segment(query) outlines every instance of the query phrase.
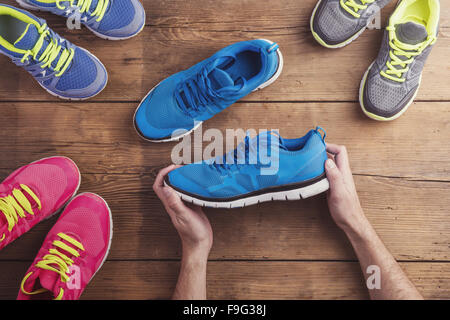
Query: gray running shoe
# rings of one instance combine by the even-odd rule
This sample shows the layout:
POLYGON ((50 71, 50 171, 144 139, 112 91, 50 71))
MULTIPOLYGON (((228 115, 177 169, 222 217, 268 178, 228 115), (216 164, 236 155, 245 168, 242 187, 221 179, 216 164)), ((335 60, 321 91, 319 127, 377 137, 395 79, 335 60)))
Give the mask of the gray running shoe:
POLYGON ((418 91, 424 66, 433 46, 437 39, 440 10, 439 0, 401 0, 390 18, 389 24, 385 31, 379 55, 366 72, 362 80, 360 88, 360 104, 365 114, 370 118, 381 121, 391 121, 401 116, 412 103, 418 91))
POLYGON ((340 48, 345 46, 361 35, 377 13, 387 4, 392 0, 319 0, 313 12, 310 23, 313 36, 322 46, 329 48, 340 48))

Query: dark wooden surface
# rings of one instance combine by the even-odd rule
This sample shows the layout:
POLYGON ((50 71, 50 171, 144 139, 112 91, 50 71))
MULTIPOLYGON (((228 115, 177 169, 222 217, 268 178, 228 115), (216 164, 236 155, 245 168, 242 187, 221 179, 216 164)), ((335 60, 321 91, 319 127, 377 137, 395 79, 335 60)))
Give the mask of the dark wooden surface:
MULTIPOLYGON (((151 186, 158 170, 171 163, 170 154, 174 144, 150 144, 139 139, 132 125, 132 117, 139 100, 157 83, 168 76, 206 58, 219 49, 236 41, 265 37, 279 43, 285 59, 285 68, 279 80, 269 87, 248 96, 205 124, 204 129, 251 128, 278 128, 284 137, 297 137, 318 124, 326 128, 329 142, 345 144, 348 148, 359 195, 366 214, 388 247, 426 298, 450 298, 450 143, 450 93, 448 81, 450 74, 450 6, 442 0, 441 27, 438 41, 425 68, 422 86, 416 101, 400 119, 389 123, 379 123, 364 117, 357 102, 359 83, 364 72, 377 54, 381 37, 381 30, 368 30, 350 46, 339 50, 327 50, 315 43, 309 30, 309 18, 316 0, 281 0, 268 3, 257 0, 195 0, 144 0, 148 23, 139 37, 123 42, 101 40, 85 30, 67 31, 62 18, 39 12, 57 32, 98 56, 108 69, 110 80, 106 89, 94 99, 84 102, 64 102, 44 92, 25 71, 18 69, 4 57, 0 57, 0 137, 0 176, 5 177, 17 167, 46 156, 65 155, 75 160, 82 171, 81 191, 97 192, 108 201, 114 216, 114 240, 108 261, 87 289, 83 299, 164 299, 170 297, 177 278, 180 255, 179 239, 151 186)), ((368 297, 356 258, 349 243, 330 218, 324 194, 301 202, 271 203, 235 210, 206 210, 214 229, 214 245, 208 271, 208 294, 210 298, 240 298, 347 299, 368 297)), ((0 253, 0 299, 14 299, 22 277, 56 218, 39 225, 0 253)), ((393 8, 393 2, 382 11, 382 21, 386 20, 393 8)))

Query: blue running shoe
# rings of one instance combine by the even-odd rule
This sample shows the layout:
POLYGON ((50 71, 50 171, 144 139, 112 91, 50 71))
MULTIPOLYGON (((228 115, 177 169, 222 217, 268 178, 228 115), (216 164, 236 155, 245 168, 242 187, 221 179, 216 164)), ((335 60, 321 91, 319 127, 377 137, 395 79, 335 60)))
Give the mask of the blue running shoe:
POLYGON ((81 23, 83 24, 97 36, 109 40, 122 40, 132 38, 142 31, 145 25, 145 11, 139 0, 16 0, 20 5, 26 9, 33 10, 47 11, 57 15, 69 18, 79 18, 81 23))
POLYGON ((6 5, 0 5, 0 52, 10 58, 17 65, 28 71, 43 88, 53 95, 63 99, 82 100, 90 98, 98 94, 105 88, 107 81, 107 71, 100 61, 93 55, 87 51, 74 45, 48 28, 46 22, 23 10, 6 5))
POLYGON ((137 109, 134 118, 135 126, 140 136, 151 142, 162 142, 178 140, 197 128, 204 121, 212 117, 253 91, 264 88, 274 82, 281 73, 283 65, 283 59, 277 44, 267 40, 261 39, 236 43, 221 50, 209 58, 186 70, 173 75, 163 81, 149 92, 137 109))
POLYGON ((180 196, 184 200, 200 206, 223 208, 229 208, 242 207, 273 200, 295 200, 307 198, 323 192, 329 189, 329 184, 325 174, 324 166, 327 159, 324 140, 325 136, 320 135, 319 128, 309 131, 304 137, 296 139, 284 139, 272 132, 265 132, 252 139, 247 136, 244 142, 235 150, 223 156, 181 167, 170 172, 165 180, 165 184, 172 187, 180 196))

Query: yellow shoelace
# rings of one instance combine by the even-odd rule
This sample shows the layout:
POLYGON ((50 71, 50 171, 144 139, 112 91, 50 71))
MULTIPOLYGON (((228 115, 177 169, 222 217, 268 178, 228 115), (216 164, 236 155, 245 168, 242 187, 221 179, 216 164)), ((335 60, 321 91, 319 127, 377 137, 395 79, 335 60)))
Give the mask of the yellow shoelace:
MULTIPOLYGON (((108 9, 109 0, 98 0, 98 3, 95 10, 91 13, 91 16, 95 16, 99 17, 95 20, 98 22, 102 20, 106 11, 107 7, 108 9)), ((92 0, 77 0, 77 4, 75 6, 79 8, 81 13, 87 12, 90 8, 92 3, 92 0)), ((67 8, 60 4, 60 2, 67 1, 68 0, 55 0, 56 4, 56 5, 60 10, 64 10, 67 8)), ((71 8, 72 6, 73 8, 75 0, 69 0, 71 8)))
POLYGON ((435 41, 435 39, 431 38, 423 43, 416 45, 411 45, 405 44, 397 40, 395 34, 395 28, 390 26, 389 25, 386 29, 391 33, 390 38, 392 39, 389 43, 391 49, 389 53, 391 60, 386 62, 387 69, 386 72, 382 70, 380 73, 383 76, 391 80, 402 83, 407 80, 403 78, 403 74, 409 71, 409 65, 414 61, 414 57, 420 55, 425 48, 431 43, 435 41), (407 58, 404 61, 400 56, 407 58))
MULTIPOLYGON (((35 60, 43 63, 40 68, 44 69, 51 65, 58 56, 62 48, 57 39, 52 39, 44 51, 38 59, 37 55, 38 55, 43 45, 45 39, 50 33, 49 29, 48 29, 46 24, 43 24, 38 30, 40 36, 33 49, 27 51, 22 58, 21 61, 23 64, 31 54, 35 60)), ((56 67, 53 69, 58 72, 55 76, 59 77, 66 71, 70 64, 74 56, 74 50, 64 48, 59 58, 56 67)))
MULTIPOLYGON (((85 250, 81 243, 69 236, 63 233, 58 233, 59 237, 72 245, 76 247, 76 250, 67 244, 59 240, 55 240, 53 243, 54 248, 49 249, 49 253, 44 256, 35 266, 44 270, 54 271, 60 275, 62 282, 67 282, 70 278, 68 274, 69 268, 73 263, 74 261, 66 255, 59 251, 58 252, 58 247, 75 257, 81 256, 78 250, 85 250), (54 267, 50 265, 55 265, 54 267)), ((24 285, 27 279, 31 276, 32 272, 29 272, 22 281, 21 285, 21 289, 24 294, 31 295, 47 292, 47 289, 42 288, 32 292, 28 292, 24 289, 24 285)), ((60 291, 55 300, 61 300, 65 291, 60 287, 60 291)))
MULTIPOLYGON (((21 184, 20 187, 23 190, 15 189, 12 191, 12 195, 6 197, 0 198, 0 213, 3 213, 7 221, 8 225, 8 230, 10 233, 20 218, 25 218, 25 211, 29 214, 34 215, 31 203, 24 194, 25 191, 37 204, 40 211, 41 207, 41 203, 39 199, 36 195, 27 185, 21 184)), ((4 233, 0 238, 0 242, 6 238, 4 233)))
POLYGON ((360 18, 361 15, 357 12, 361 11, 359 10, 363 10, 367 9, 368 5, 366 4, 370 4, 376 1, 374 0, 359 0, 360 4, 356 2, 358 0, 340 0, 340 3, 341 7, 349 13, 356 18, 360 18))

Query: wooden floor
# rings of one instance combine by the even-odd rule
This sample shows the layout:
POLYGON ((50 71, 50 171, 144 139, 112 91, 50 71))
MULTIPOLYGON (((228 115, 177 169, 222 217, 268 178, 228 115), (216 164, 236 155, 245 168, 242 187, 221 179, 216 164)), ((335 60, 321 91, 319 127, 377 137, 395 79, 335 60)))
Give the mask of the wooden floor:
MULTIPOLYGON (((442 8, 439 39, 425 68, 422 85, 416 101, 400 119, 390 123, 379 123, 364 117, 357 102, 359 83, 364 72, 378 52, 382 30, 368 30, 353 44, 341 50, 327 50, 315 43, 309 29, 309 18, 317 0, 281 0, 268 2, 257 0, 144 0, 148 23, 139 37, 123 42, 101 40, 86 30, 68 31, 62 18, 40 13, 54 30, 98 56, 109 71, 109 85, 100 95, 86 102, 64 102, 47 94, 26 72, 17 68, 4 57, 0 57, 0 176, 4 177, 16 168, 37 159, 53 155, 65 155, 75 160, 82 171, 82 190, 101 194, 110 204, 114 220, 114 237, 109 259, 83 295, 83 299, 170 299, 178 273, 180 254, 179 239, 151 186, 159 169, 170 164, 170 152, 174 144, 150 144, 139 139, 132 125, 132 116, 141 98, 162 79, 208 57, 221 48, 240 40, 267 38, 279 43, 285 58, 285 68, 279 80, 269 87, 247 97, 206 123, 204 128, 278 128, 283 136, 291 138, 300 136, 317 124, 326 128, 329 142, 345 144, 348 148, 359 194, 366 214, 385 243, 426 298, 450 298, 450 89, 450 4, 441 0, 442 8)), ((301 202, 271 203, 234 210, 206 210, 214 229, 214 245, 208 271, 208 297, 213 299, 364 299, 368 297, 358 263, 349 243, 330 218, 324 194, 301 202)), ((40 224, 0 253, 0 299, 12 299, 16 297, 20 281, 39 248, 47 232, 55 222, 55 218, 40 224)), ((392 2, 382 13, 383 24, 395 6, 392 2)))

